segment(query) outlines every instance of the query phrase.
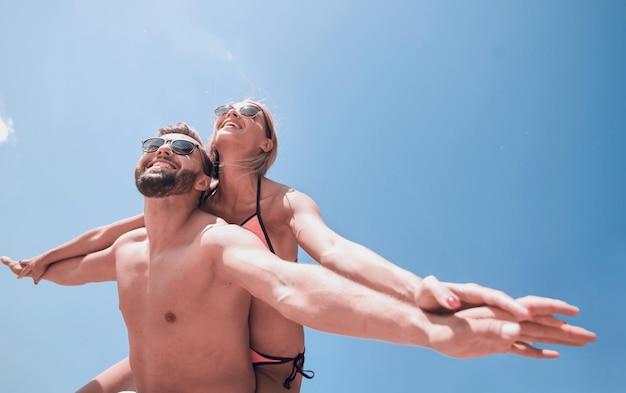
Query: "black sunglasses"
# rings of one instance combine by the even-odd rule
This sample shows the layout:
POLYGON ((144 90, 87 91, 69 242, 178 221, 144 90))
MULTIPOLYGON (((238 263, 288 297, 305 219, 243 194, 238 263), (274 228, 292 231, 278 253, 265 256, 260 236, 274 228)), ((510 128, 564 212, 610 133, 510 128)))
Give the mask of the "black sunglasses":
POLYGON ((149 138, 142 141, 142 149, 144 153, 152 153, 157 151, 160 147, 170 141, 170 146, 172 151, 176 154, 181 155, 190 155, 199 145, 186 140, 167 140, 163 138, 153 137, 154 138, 149 138))
POLYGON ((265 114, 261 108, 254 105, 247 104, 237 109, 233 105, 227 104, 215 108, 214 112, 216 117, 220 117, 225 115, 232 110, 234 110, 243 116, 251 118, 256 117, 259 113, 263 113, 263 117, 266 131, 266 137, 271 139, 271 133, 269 125, 267 118, 265 114))

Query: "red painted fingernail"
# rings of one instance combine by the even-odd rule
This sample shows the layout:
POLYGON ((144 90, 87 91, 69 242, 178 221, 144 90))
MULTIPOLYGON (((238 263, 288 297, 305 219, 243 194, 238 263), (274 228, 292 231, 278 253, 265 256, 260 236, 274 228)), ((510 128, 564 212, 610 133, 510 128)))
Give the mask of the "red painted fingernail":
POLYGON ((447 303, 451 308, 455 309, 460 307, 461 305, 460 301, 456 298, 452 296, 451 296, 446 299, 447 303))

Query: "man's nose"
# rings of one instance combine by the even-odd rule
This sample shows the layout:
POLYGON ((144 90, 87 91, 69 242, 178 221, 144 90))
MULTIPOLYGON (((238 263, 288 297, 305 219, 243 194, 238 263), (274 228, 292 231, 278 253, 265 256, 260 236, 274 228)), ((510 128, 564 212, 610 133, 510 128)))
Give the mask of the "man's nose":
POLYGON ((172 149, 171 148, 171 141, 167 141, 164 143, 158 148, 156 152, 158 156, 159 155, 163 154, 168 155, 172 155, 173 153, 172 149))

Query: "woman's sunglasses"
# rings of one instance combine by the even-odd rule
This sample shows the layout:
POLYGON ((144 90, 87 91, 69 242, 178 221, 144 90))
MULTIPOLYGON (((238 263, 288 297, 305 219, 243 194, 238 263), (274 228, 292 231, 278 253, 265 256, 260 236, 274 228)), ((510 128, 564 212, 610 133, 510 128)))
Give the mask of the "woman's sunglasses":
POLYGON ((233 105, 227 104, 215 108, 214 112, 216 117, 220 117, 225 115, 232 110, 234 110, 243 116, 251 118, 256 117, 259 113, 263 113, 263 117, 266 131, 266 137, 271 139, 271 134, 269 124, 267 119, 262 109, 254 105, 245 105, 237 109, 233 105))
POLYGON ((142 149, 144 153, 151 153, 155 152, 163 145, 169 142, 171 149, 175 154, 182 155, 190 155, 199 145, 186 140, 167 140, 163 138, 153 137, 142 141, 142 149))

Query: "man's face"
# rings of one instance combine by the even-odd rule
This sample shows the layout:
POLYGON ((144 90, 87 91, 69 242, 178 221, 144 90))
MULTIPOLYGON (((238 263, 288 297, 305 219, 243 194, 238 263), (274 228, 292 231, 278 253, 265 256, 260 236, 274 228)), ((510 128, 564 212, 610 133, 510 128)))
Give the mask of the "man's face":
POLYGON ((183 134, 166 134, 161 137, 166 142, 153 152, 146 152, 140 159, 135 171, 135 180, 137 188, 145 197, 160 198, 188 193, 192 190, 197 178, 203 170, 198 157, 199 152, 194 150, 188 155, 175 154, 172 150, 172 141, 179 140, 185 140, 197 145, 194 139, 183 134))

